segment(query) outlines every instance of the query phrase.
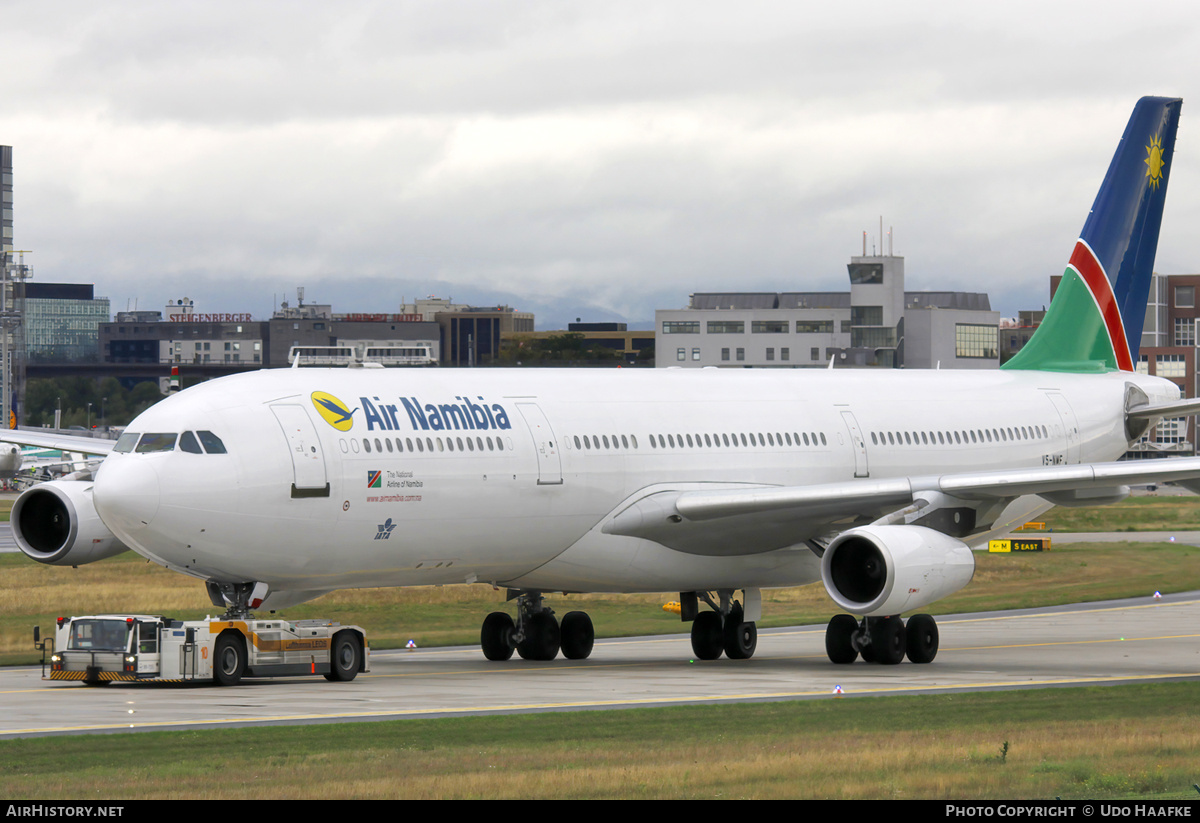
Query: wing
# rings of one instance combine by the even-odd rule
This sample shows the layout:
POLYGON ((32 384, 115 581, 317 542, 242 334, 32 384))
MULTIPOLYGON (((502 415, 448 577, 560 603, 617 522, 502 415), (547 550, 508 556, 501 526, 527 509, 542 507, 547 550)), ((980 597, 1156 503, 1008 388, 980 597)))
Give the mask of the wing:
POLYGON ((105 456, 112 451, 116 441, 96 438, 66 435, 50 432, 19 430, 0 430, 0 442, 12 443, 24 446, 32 446, 97 456, 105 456))
POLYGON ((910 506, 925 504, 912 512, 936 518, 925 524, 947 533, 970 534, 977 510, 993 509, 1023 495, 1037 495, 1058 506, 1110 502, 1127 494, 1129 485, 1170 481, 1183 482, 1200 480, 1200 457, 1042 467, 1027 469, 854 481, 798 487, 743 487, 708 490, 652 490, 613 514, 602 527, 604 533, 645 538, 682 552, 710 556, 751 554, 792 546, 835 531, 872 522, 910 506))

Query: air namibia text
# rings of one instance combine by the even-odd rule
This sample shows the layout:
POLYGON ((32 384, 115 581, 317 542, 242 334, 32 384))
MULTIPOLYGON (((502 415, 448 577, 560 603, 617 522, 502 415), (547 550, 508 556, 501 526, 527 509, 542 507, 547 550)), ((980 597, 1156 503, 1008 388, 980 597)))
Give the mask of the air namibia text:
POLYGON ((402 397, 399 404, 383 403, 378 396, 371 399, 360 397, 366 423, 369 430, 396 430, 401 428, 401 422, 405 413, 413 430, 503 430, 512 428, 507 411, 499 404, 488 404, 482 396, 478 396, 478 403, 462 396, 455 396, 456 403, 423 403, 416 397, 402 397))

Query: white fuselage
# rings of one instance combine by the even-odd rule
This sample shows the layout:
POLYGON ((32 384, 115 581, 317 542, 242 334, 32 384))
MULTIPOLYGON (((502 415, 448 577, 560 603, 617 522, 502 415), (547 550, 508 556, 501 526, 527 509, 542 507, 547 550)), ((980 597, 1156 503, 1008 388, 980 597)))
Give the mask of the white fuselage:
MULTIPOLYGON (((1153 404, 1178 398, 1178 389, 1166 380, 1126 373, 773 370, 493 370, 307 369, 254 372, 195 386, 154 406, 130 424, 129 433, 212 431, 224 442, 227 454, 170 451, 110 454, 95 476, 95 508, 111 531, 136 552, 179 572, 230 582, 262 581, 278 592, 312 593, 350 587, 486 582, 545 591, 674 591, 797 585, 820 579, 819 560, 804 546, 742 556, 712 557, 681 553, 648 540, 601 533, 602 523, 648 489, 732 488, 741 485, 786 486, 1113 460, 1127 450, 1124 417, 1126 386, 1135 383, 1153 404), (313 394, 340 400, 350 417, 322 414, 313 394)), ((1015 517, 1045 503, 1033 498, 1015 517)))

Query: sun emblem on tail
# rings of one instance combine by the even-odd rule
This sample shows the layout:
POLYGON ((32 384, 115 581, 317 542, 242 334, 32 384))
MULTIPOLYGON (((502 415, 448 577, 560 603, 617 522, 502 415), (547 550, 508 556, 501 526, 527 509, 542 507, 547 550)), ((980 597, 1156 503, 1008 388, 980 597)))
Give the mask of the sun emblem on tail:
POLYGON ((1146 148, 1148 156, 1145 161, 1147 168, 1146 175, 1149 179, 1149 184, 1152 189, 1157 189, 1163 178, 1163 168, 1165 164, 1163 156, 1160 136, 1151 137, 1151 142, 1146 148))

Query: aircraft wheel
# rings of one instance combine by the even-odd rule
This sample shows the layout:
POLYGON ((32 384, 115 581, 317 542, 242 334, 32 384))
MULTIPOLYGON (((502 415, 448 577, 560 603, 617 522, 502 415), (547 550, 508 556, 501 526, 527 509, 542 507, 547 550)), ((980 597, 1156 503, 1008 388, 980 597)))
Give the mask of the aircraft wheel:
POLYGON ((691 641, 695 657, 705 660, 714 660, 720 657, 724 648, 723 625, 722 617, 718 611, 703 611, 698 614, 693 623, 691 631, 691 641))
POLYGON ((517 644, 517 652, 523 659, 545 661, 553 660, 557 656, 560 646, 560 630, 558 622, 550 612, 544 611, 533 615, 524 628, 526 638, 517 644))
POLYGON ((828 657, 834 664, 849 664, 854 662, 860 654, 853 644, 854 633, 858 631, 858 622, 853 616, 846 614, 839 614, 832 618, 827 626, 825 642, 828 657))
POLYGON ((870 629, 871 644, 875 661, 887 665, 899 664, 905 656, 906 644, 906 634, 903 621, 897 616, 882 618, 872 619, 870 629))
POLYGON ((493 612, 486 617, 483 623, 481 633, 481 647, 486 658, 492 661, 505 661, 511 658, 514 650, 510 640, 514 627, 514 623, 511 616, 503 612, 493 612))
POLYGON ((244 642, 239 634, 232 632, 227 632, 220 635, 215 644, 213 661, 214 665, 214 679, 217 684, 223 686, 233 686, 239 684, 245 671, 246 661, 244 642))
POLYGON ((567 613, 562 620, 560 628, 562 654, 568 659, 577 660, 589 658, 594 645, 594 629, 591 619, 585 612, 576 611, 567 613))
POLYGON ((750 659, 756 650, 757 638, 756 622, 743 622, 743 610, 739 604, 733 608, 725 619, 723 633, 724 650, 728 659, 750 659))
POLYGON ((332 681, 349 682, 355 678, 361 666, 361 647, 357 635, 351 631, 344 631, 334 635, 330 661, 331 671, 325 674, 326 679, 332 681))
POLYGON ((907 656, 911 662, 921 664, 932 662, 936 656, 939 648, 939 633, 935 619, 927 614, 918 614, 909 618, 906 628, 906 638, 907 656))

